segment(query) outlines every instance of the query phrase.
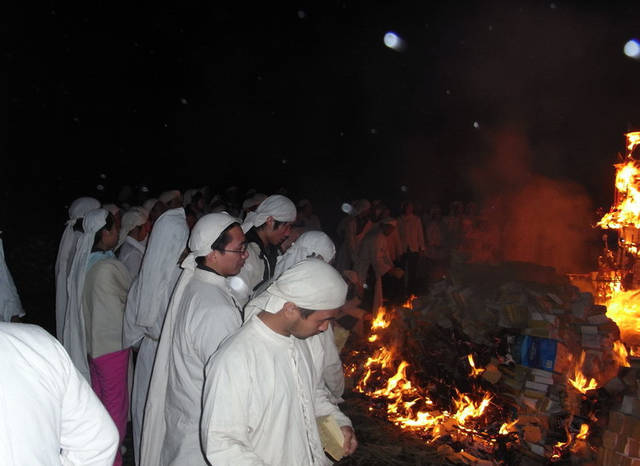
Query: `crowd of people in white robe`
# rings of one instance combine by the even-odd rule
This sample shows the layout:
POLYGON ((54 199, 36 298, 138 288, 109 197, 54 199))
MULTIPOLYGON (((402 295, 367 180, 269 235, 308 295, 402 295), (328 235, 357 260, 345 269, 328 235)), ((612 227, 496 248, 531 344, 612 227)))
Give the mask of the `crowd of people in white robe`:
MULTIPOLYGON (((432 264, 447 263, 453 251, 461 250, 469 216, 455 206, 444 220, 435 207, 420 219, 411 202, 404 202, 401 215, 394 219, 383 203, 359 200, 347 205, 347 214, 337 226, 339 248, 324 231, 308 200, 295 204, 285 195, 250 192, 240 207, 200 190, 172 190, 137 206, 102 204, 86 196, 72 202, 55 264, 57 341, 35 325, 0 324, 1 368, 11 375, 0 382, 0 406, 8 415, 2 419, 13 427, 0 430, 0 456, 13 464, 122 464, 122 444, 131 419, 135 465, 312 465, 332 463, 323 451, 315 418, 330 415, 342 430, 344 454, 353 454, 358 444, 350 420, 338 408, 345 387, 339 352, 348 331, 333 321, 346 315, 345 327, 362 335, 370 312, 383 304, 383 295, 406 294, 419 289, 420 261, 425 258, 432 264), (22 403, 35 413, 24 429, 15 427, 11 419, 26 418, 22 403), (372 302, 366 311, 360 307, 366 289, 372 302)), ((3 256, 0 271, 0 317, 7 322, 25 315, 3 256)))

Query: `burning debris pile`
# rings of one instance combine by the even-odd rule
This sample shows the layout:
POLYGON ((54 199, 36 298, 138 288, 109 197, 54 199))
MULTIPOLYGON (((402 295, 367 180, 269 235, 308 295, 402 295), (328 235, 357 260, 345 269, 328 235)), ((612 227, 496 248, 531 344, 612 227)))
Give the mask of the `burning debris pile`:
POLYGON ((346 374, 356 392, 365 396, 371 413, 384 417, 405 431, 413 433, 449 461, 459 464, 505 464, 510 465, 566 461, 594 463, 597 455, 616 455, 621 448, 628 456, 635 453, 632 436, 640 425, 640 404, 637 399, 637 370, 628 367, 626 349, 619 341, 620 333, 615 323, 605 315, 606 307, 595 305, 591 294, 582 292, 552 269, 525 263, 508 263, 500 266, 466 265, 450 272, 449 278, 434 285, 428 294, 393 310, 381 308, 373 322, 368 340, 351 346, 345 358, 346 374), (605 431, 609 408, 620 406, 613 414, 605 431))

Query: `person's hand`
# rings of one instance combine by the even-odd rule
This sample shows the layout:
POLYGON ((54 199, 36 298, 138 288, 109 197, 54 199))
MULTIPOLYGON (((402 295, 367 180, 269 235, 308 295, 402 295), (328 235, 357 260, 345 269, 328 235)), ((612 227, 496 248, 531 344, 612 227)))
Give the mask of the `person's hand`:
POLYGON ((351 426, 341 426, 341 430, 343 434, 344 438, 344 442, 343 446, 346 456, 350 455, 355 452, 356 448, 357 448, 358 444, 354 430, 351 426))

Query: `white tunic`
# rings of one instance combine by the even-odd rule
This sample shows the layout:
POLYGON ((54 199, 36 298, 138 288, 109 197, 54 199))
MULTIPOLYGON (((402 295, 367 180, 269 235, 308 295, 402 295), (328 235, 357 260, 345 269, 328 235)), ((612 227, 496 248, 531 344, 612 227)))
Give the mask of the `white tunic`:
POLYGON ((141 466, 187 466, 207 464, 201 449, 199 429, 205 364, 223 341, 242 325, 240 310, 226 286, 225 278, 210 271, 195 269, 183 292, 177 288, 175 293, 181 292, 181 298, 178 303, 171 303, 162 332, 150 385, 143 426, 141 456, 141 466))
POLYGON ((145 245, 130 236, 127 236, 124 242, 118 251, 118 259, 125 265, 129 272, 129 273, 133 280, 139 273, 145 251, 145 245))
POLYGON ((315 418, 324 415, 333 415, 340 426, 352 424, 327 397, 327 393, 314 370, 308 348, 304 341, 275 333, 256 316, 222 346, 207 365, 202 423, 202 439, 208 461, 217 466, 266 465, 279 466, 298 466, 331 464, 322 449, 315 418))
POLYGON ((0 429, 0 463, 4 466, 58 466, 62 465, 109 466, 113 464, 119 439, 117 430, 109 415, 91 388, 76 369, 62 346, 44 330, 35 325, 0 323, 0 374, 0 429))
POLYGON ((21 317, 25 315, 13 280, 4 258, 4 252, 2 240, 0 238, 0 322, 9 322, 13 316, 21 317))
POLYGON ((304 340, 308 346, 314 365, 314 370, 319 374, 329 393, 329 399, 334 403, 339 403, 343 401, 342 396, 344 392, 345 384, 343 367, 335 340, 333 329, 331 323, 327 330, 304 340))

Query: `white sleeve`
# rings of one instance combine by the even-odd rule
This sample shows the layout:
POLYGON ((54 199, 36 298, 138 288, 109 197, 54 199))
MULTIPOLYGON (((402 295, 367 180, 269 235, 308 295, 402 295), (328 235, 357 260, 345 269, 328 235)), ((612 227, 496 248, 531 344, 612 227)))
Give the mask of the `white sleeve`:
POLYGON ((318 417, 330 415, 333 416, 339 426, 348 426, 352 427, 352 424, 349 418, 341 411, 337 405, 331 402, 329 393, 327 389, 320 379, 320 383, 316 387, 314 393, 314 402, 315 416, 318 417))
POLYGON ((378 235, 375 240, 375 253, 376 255, 374 263, 374 268, 378 276, 383 276, 393 268, 393 263, 390 258, 385 239, 384 235, 378 235))
POLYGON ((335 343, 335 339, 331 324, 329 328, 321 334, 321 338, 324 349, 324 366, 322 372, 322 377, 329 390, 330 394, 336 399, 340 400, 344 392, 345 384, 343 366, 335 343))
POLYGON ((201 438, 206 457, 209 462, 217 466, 267 466, 255 453, 251 447, 248 435, 252 430, 249 420, 249 402, 251 394, 251 380, 247 366, 240 358, 236 358, 229 352, 215 354, 205 368, 205 384, 203 396, 203 414, 201 424, 201 438))
POLYGON ((63 466, 111 466, 114 460, 119 441, 119 434, 113 421, 101 402, 86 381, 77 370, 64 350, 60 345, 59 350, 63 355, 67 382, 62 404, 60 445, 61 449, 61 458, 63 466))

